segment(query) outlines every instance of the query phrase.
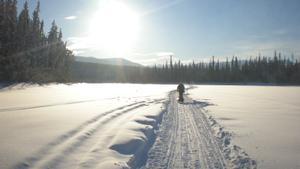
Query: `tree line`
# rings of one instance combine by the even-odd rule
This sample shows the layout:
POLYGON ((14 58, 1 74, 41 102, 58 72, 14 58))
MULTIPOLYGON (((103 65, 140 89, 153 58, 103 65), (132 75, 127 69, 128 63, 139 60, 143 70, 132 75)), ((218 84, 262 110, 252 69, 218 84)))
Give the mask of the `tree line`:
POLYGON ((50 31, 46 34, 44 30, 44 22, 40 18, 40 2, 38 2, 31 16, 30 14, 27 0, 25 2, 23 8, 18 15, 17 6, 17 0, 0 0, 0 81, 19 82, 52 82, 50 81, 64 82, 70 80, 70 68, 74 58, 72 52, 66 48, 66 44, 62 39, 62 32, 53 20, 50 31))
POLYGON ((187 64, 183 64, 179 61, 174 63, 172 61, 172 56, 167 63, 159 67, 155 66, 152 69, 154 81, 176 82, 215 83, 263 83, 286 84, 300 84, 300 63, 296 60, 285 57, 275 51, 273 57, 259 56, 253 58, 245 59, 240 59, 237 57, 233 57, 230 59, 227 58, 226 61, 221 61, 212 57, 209 62, 197 62, 199 63, 192 62, 187 64))
POLYGON ((284 84, 300 84, 300 64, 297 60, 293 60, 285 57, 282 57, 280 53, 275 52, 273 57, 258 56, 254 58, 244 59, 240 59, 237 57, 233 57, 225 61, 221 61, 212 57, 209 62, 194 62, 183 64, 181 61, 173 62, 172 57, 163 65, 146 67, 114 66, 110 65, 104 65, 93 63, 76 62, 72 67, 72 78, 74 82, 122 82, 145 83, 177 83, 181 82, 188 83, 261 83, 284 84))
POLYGON ((207 62, 194 62, 184 64, 180 61, 173 62, 172 56, 164 65, 145 67, 118 66, 90 63, 74 62, 74 57, 71 51, 66 48, 66 44, 62 39, 62 32, 53 20, 49 33, 45 33, 44 28, 44 22, 40 18, 40 2, 37 3, 36 7, 30 16, 29 11, 28 3, 26 0, 23 7, 18 14, 17 7, 17 0, 0 0, 0 81, 17 82, 111 82, 155 83, 176 83, 180 82, 191 83, 265 83, 288 84, 300 84, 300 63, 296 60, 284 57, 279 53, 275 52, 273 57, 258 56, 254 58, 242 59, 235 57, 221 61, 213 57, 207 62))

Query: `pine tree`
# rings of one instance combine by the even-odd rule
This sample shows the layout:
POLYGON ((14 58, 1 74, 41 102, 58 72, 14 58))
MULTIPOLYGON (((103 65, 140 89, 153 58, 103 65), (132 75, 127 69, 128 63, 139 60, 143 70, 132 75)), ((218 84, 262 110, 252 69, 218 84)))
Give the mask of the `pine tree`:
POLYGON ((17 1, 15 0, 7 0, 5 1, 1 1, 1 6, 0 4, 1 12, 1 26, 0 30, 1 42, 0 41, 1 55, 0 62, 2 66, 1 70, 3 75, 1 76, 6 79, 11 76, 12 71, 14 68, 13 66, 14 58, 13 54, 17 51, 15 51, 16 43, 16 35, 17 15, 17 1))
POLYGON ((0 0, 0 80, 4 80, 5 79, 4 70, 4 61, 5 63, 4 59, 5 61, 4 52, 4 45, 5 41, 3 39, 5 32, 4 28, 5 24, 4 22, 5 8, 4 0, 0 0))
POLYGON ((56 24, 55 20, 53 20, 52 25, 48 34, 48 38, 47 39, 49 44, 55 43, 58 42, 58 35, 59 31, 58 33, 58 28, 56 24))
POLYGON ((40 0, 39 2, 38 0, 37 5, 33 13, 32 26, 32 35, 31 33, 32 39, 32 44, 35 46, 39 46, 41 43, 41 24, 39 15, 40 11, 40 0))
POLYGON ((17 40, 15 39, 17 24, 17 1, 15 0, 8 0, 6 6, 7 20, 6 20, 7 22, 5 26, 7 30, 6 33, 7 33, 8 47, 7 46, 8 51, 8 55, 10 55, 15 52, 14 51, 16 46, 15 41, 17 40))
POLYGON ((40 24, 40 30, 39 28, 40 32, 39 33, 41 41, 41 45, 45 45, 47 42, 47 38, 44 32, 44 21, 42 20, 40 24))
POLYGON ((54 21, 48 37, 45 36, 44 30, 44 22, 40 20, 39 14, 40 12, 40 3, 39 1, 32 15, 32 20, 29 14, 28 2, 26 0, 23 7, 18 17, 17 14, 17 0, 0 0, 0 76, 0 80, 17 81, 65 81, 68 77, 70 69, 70 66, 74 60, 74 57, 71 51, 67 50, 66 45, 62 39, 62 31, 58 32, 58 28, 54 21))
POLYGON ((4 0, 0 0, 0 38, 1 36, 0 41, 0 56, 2 56, 3 58, 4 52, 4 44, 6 43, 4 37, 6 32, 5 31, 5 12, 6 14, 5 6, 5 2, 4 0))
POLYGON ((26 1, 25 1, 23 9, 19 15, 18 19, 17 32, 17 36, 19 44, 18 45, 18 50, 23 52, 24 51, 29 47, 30 43, 29 44, 30 34, 30 19, 28 6, 28 2, 26 1))

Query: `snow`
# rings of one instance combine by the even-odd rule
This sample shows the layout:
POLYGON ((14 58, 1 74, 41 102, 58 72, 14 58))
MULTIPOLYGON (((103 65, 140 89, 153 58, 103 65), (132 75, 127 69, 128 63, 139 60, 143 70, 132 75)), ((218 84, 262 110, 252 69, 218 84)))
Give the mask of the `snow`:
POLYGON ((205 107, 209 114, 222 126, 233 135, 233 142, 244 150, 252 157, 257 160, 258 168, 270 169, 279 168, 300 168, 300 136, 299 132, 300 126, 300 87, 276 86, 236 86, 214 85, 198 85, 197 87, 189 91, 189 97, 199 101, 207 102, 214 105, 205 107))
POLYGON ((82 168, 96 167, 101 168, 119 168, 128 166, 127 162, 136 155, 132 147, 128 147, 124 152, 125 147, 132 142, 140 141, 138 145, 143 149, 150 144, 150 136, 158 122, 160 116, 164 109, 164 105, 165 99, 169 91, 177 87, 173 85, 150 85, 128 84, 76 84, 72 85, 55 84, 46 86, 26 85, 18 85, 11 88, 0 89, 0 169, 13 168, 77 168, 73 166, 79 166, 82 168), (118 151, 112 151, 111 147, 118 151), (96 156, 100 156, 101 162, 96 156))
POLYGON ((101 168, 105 169, 138 168, 145 164, 144 168, 199 168, 199 166, 209 168, 256 168, 256 161, 259 168, 300 168, 300 136, 298 131, 300 127, 300 87, 199 85, 187 91, 185 103, 179 105, 176 101, 176 96, 172 90, 176 89, 176 85, 134 84, 90 84, 82 83, 69 85, 59 84, 53 84, 44 86, 21 84, 0 89, 0 169, 19 168, 101 168))
POLYGON ((203 118, 203 114, 196 104, 192 102, 186 97, 184 103, 178 103, 176 100, 176 93, 172 92, 170 95, 170 102, 168 106, 168 109, 164 115, 163 120, 157 135, 156 141, 149 152, 149 157, 144 168, 148 169, 157 168, 155 169, 191 168, 226 168, 226 163, 214 136, 212 134, 207 121, 203 118))
POLYGON ((196 101, 186 97, 184 103, 178 103, 176 100, 176 93, 171 91, 170 98, 170 102, 167 110, 164 114, 160 128, 158 131, 156 141, 148 154, 148 159, 144 168, 149 169, 156 168, 154 169, 192 168, 190 169, 207 168, 212 169, 216 168, 221 169, 229 168, 234 169, 256 169, 257 167, 255 160, 253 160, 239 147, 230 143, 231 135, 227 132, 223 131, 223 129, 212 117, 205 113, 204 108, 209 105, 208 103, 196 101))

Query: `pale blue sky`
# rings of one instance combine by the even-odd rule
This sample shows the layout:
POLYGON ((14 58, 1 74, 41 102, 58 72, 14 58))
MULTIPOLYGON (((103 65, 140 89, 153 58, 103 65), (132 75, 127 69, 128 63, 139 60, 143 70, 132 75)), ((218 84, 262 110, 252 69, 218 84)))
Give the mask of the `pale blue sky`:
MULTIPOLYGON (((193 60, 199 60, 207 58, 213 55, 220 58, 236 56, 244 57, 255 56, 259 53, 263 55, 271 56, 275 50, 281 51, 284 55, 289 56, 293 53, 298 59, 300 56, 300 0, 126 0, 120 1, 137 13, 140 18, 140 29, 137 40, 129 53, 124 57, 140 63, 147 64, 160 63, 166 59, 168 54, 174 54, 176 58, 186 61, 193 60)), ((87 35, 92 16, 99 10, 99 2, 104 0, 41 0, 41 17, 46 21, 47 31, 52 20, 55 19, 63 31, 64 37, 79 55, 100 57, 116 57, 114 54, 105 52, 101 49, 95 46, 91 47, 83 44, 84 39, 87 35), (69 16, 75 16, 71 21, 65 18, 69 16)), ((30 5, 33 9, 37 0, 30 0, 30 5)), ((20 6, 25 0, 19 0, 20 6)))

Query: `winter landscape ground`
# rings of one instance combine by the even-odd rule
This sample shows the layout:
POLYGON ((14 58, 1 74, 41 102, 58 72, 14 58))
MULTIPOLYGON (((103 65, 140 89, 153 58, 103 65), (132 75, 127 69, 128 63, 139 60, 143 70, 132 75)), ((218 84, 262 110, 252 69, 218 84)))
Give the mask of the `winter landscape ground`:
POLYGON ((294 169, 300 168, 300 136, 299 132, 300 126, 300 87, 288 86, 238 86, 222 85, 218 86, 202 85, 190 91, 190 97, 196 100, 204 100, 215 105, 205 107, 212 117, 224 127, 233 134, 233 142, 241 147, 256 160, 258 164, 258 168, 268 169, 272 169, 276 168, 281 169, 285 168, 294 169))
POLYGON ((197 85, 190 86, 185 96, 185 103, 179 104, 176 100, 176 85, 115 84, 75 84, 69 85, 53 84, 44 86, 30 85, 18 85, 1 88, 0 94, 0 169, 17 168, 150 168, 299 168, 300 150, 300 137, 298 133, 300 116, 300 87, 251 86, 197 85))

